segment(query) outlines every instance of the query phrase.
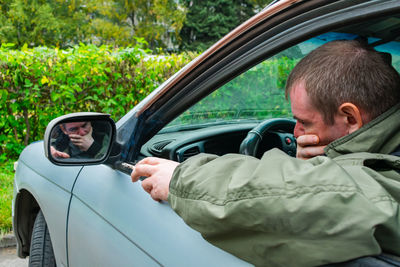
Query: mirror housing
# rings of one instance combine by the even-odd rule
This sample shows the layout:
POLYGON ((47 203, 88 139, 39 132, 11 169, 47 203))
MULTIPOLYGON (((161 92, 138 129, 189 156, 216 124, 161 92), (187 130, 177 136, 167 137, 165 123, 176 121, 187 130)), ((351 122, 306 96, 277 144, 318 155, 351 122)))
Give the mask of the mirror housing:
POLYGON ((116 133, 116 127, 114 121, 111 119, 109 114, 89 112, 80 112, 65 115, 52 120, 48 125, 45 132, 44 143, 45 156, 53 163, 57 165, 91 165, 104 163, 109 157, 116 133))

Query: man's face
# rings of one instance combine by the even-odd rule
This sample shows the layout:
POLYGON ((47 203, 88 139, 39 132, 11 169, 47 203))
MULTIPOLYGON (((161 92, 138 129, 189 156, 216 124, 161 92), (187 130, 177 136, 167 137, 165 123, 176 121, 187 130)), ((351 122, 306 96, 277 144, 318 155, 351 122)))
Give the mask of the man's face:
POLYGON ((294 131, 294 136, 297 138, 302 135, 313 134, 318 136, 320 141, 318 145, 326 145, 339 138, 348 134, 348 131, 346 127, 345 122, 342 117, 335 115, 334 118, 334 123, 331 125, 325 123, 322 115, 313 105, 310 98, 307 93, 303 82, 297 82, 293 87, 290 93, 291 105, 292 112, 297 122, 294 131))
POLYGON ((92 127, 90 122, 73 122, 69 123, 65 123, 64 126, 64 130, 62 126, 61 128, 65 134, 70 135, 70 134, 74 134, 78 135, 83 136, 87 135, 90 131, 92 127))

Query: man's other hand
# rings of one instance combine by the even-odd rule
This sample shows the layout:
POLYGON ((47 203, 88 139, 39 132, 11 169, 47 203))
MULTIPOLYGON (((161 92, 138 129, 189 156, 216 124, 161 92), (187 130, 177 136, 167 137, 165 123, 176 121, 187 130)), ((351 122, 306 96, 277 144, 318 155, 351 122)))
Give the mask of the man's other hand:
POLYGON ((135 165, 135 169, 132 171, 131 176, 132 182, 137 182, 141 176, 149 177, 142 181, 142 186, 145 191, 150 194, 152 198, 156 201, 167 200, 169 191, 169 186, 173 173, 175 169, 180 163, 174 161, 153 157, 149 157, 142 160, 135 165))
POLYGON ((304 135, 300 136, 296 139, 297 143, 297 150, 296 157, 300 159, 307 159, 324 154, 324 149, 327 145, 319 145, 319 137, 315 135, 304 135))
POLYGON ((70 134, 69 137, 72 143, 78 147, 81 151, 87 151, 90 147, 93 144, 94 140, 92 136, 93 128, 91 128, 89 133, 85 135, 82 136, 78 134, 70 134))
POLYGON ((56 150, 52 145, 50 148, 51 155, 55 158, 70 158, 69 154, 67 154, 67 153, 56 150))

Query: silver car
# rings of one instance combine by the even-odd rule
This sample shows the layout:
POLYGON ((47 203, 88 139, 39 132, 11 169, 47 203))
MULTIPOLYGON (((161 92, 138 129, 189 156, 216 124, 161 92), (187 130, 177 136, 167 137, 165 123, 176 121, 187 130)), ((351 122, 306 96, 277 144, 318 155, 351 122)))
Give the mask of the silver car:
POLYGON ((274 3, 230 33, 168 80, 115 124, 108 114, 90 113, 70 114, 56 119, 48 125, 44 141, 32 143, 21 153, 15 175, 13 207, 13 223, 19 257, 30 257, 31 266, 246 266, 250 264, 210 244, 197 232, 188 227, 166 202, 156 203, 142 189, 140 183, 132 183, 130 177, 131 167, 143 157, 156 156, 182 162, 189 157, 203 152, 221 155, 228 153, 242 153, 258 157, 270 148, 277 147, 295 157, 296 145, 293 133, 294 121, 284 94, 285 80, 292 67, 310 51, 328 41, 339 39, 362 39, 383 53, 396 69, 400 71, 400 0, 339 0, 282 0, 274 3), (84 147, 83 143, 65 137, 71 132, 84 137, 89 130, 93 147, 84 147))

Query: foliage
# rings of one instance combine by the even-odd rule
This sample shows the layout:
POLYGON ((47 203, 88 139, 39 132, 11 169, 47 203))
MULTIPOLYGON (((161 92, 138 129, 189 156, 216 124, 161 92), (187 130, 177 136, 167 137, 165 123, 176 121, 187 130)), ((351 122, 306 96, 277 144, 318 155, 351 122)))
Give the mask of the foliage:
POLYGON ((133 42, 133 36, 143 38, 148 42, 151 49, 162 48, 175 45, 177 40, 179 39, 178 35, 184 21, 186 10, 178 6, 175 0, 136 0, 132 1, 120 0, 107 1, 101 0, 90 0, 87 5, 89 11, 95 18, 92 22, 90 33, 98 38, 98 41, 102 44, 109 44, 126 45, 133 42), (175 41, 173 44, 168 43, 175 41))
POLYGON ((2 0, 0 12, 0 42, 5 43, 15 43, 17 48, 27 44, 30 48, 42 45, 59 47, 64 48, 79 44, 81 42, 100 45, 106 44, 122 46, 134 45, 136 37, 145 38, 152 49, 176 45, 186 12, 184 8, 178 6, 174 0, 135 0, 131 1, 121 0, 90 0, 86 1, 76 0, 2 0), (176 42, 171 44, 167 42, 176 42))
POLYGON ((30 49, 24 46, 22 50, 12 50, 4 44, 0 50, 0 162, 16 157, 28 143, 42 138, 46 126, 51 119, 67 113, 83 111, 93 111, 109 113, 117 120, 165 80, 181 68, 196 55, 188 54, 161 56, 151 56, 142 46, 143 41, 139 41, 135 47, 117 49, 106 46, 99 47, 81 44, 72 48, 63 50, 40 47, 30 49))
POLYGON ((2 0, 0 7, 0 42, 5 43, 14 43, 17 49, 26 44, 30 47, 43 46, 56 46, 64 49, 78 44, 82 42, 88 44, 122 46, 128 46, 136 43, 135 37, 144 38, 152 50, 165 49, 176 51, 182 42, 181 48, 192 51, 202 51, 247 19, 258 12, 273 0, 239 0, 235 1, 227 0, 130 0, 31 0, 2 0))
POLYGON ((185 21, 180 34, 182 39, 181 49, 195 51, 203 51, 218 40, 225 35, 235 27, 249 18, 272 0, 239 0, 235 1, 225 0, 181 0, 181 2, 188 10, 185 21))
POLYGON ((11 206, 12 202, 13 190, 13 174, 12 168, 13 166, 11 162, 6 164, 0 164, 0 235, 11 232, 12 227, 11 206))
POLYGON ((32 46, 38 46, 43 45, 64 47, 70 44, 75 44, 87 33, 88 17, 82 1, 76 0, 72 1, 54 0, 7 0, 2 2, 0 16, 0 41, 3 43, 14 43, 17 47, 21 47, 25 44, 32 46))

